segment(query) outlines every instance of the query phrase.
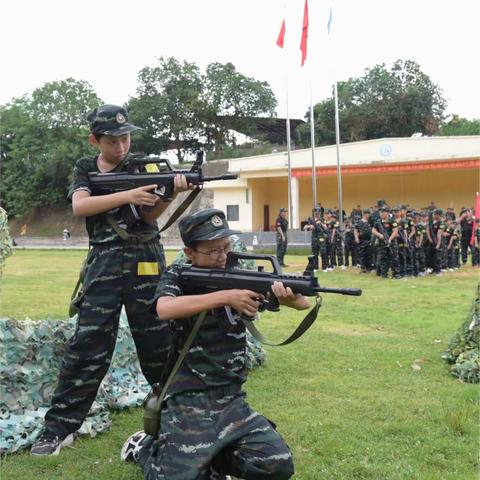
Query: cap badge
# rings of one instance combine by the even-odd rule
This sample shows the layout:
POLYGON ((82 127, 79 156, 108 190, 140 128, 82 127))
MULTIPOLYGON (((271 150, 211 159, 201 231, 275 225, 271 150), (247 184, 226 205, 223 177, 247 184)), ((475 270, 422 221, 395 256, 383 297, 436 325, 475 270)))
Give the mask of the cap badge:
POLYGON ((116 115, 116 122, 119 124, 124 124, 126 121, 126 119, 124 115, 120 112, 119 111, 116 115))
POLYGON ((223 222, 221 218, 217 215, 214 215, 211 219, 211 224, 215 227, 219 227, 223 226, 223 222))

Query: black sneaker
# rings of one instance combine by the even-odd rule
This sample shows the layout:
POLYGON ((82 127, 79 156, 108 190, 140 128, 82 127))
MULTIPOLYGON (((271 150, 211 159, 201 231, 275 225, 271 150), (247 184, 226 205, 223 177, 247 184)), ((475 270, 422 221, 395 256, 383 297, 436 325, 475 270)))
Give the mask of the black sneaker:
POLYGON ((70 434, 65 437, 53 436, 44 434, 33 444, 30 451, 31 455, 36 456, 55 456, 59 454, 62 447, 71 445, 74 440, 74 435, 70 434))
POLYGON ((120 455, 121 460, 128 462, 138 462, 138 454, 141 449, 143 442, 148 435, 143 431, 138 431, 129 437, 123 446, 121 450, 120 455))

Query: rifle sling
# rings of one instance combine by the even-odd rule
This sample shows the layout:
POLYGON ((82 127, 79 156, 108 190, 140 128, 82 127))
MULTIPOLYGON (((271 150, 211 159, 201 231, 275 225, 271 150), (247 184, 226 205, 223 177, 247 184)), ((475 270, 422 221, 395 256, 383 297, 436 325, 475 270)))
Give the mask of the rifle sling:
POLYGON ((160 233, 169 228, 184 212, 188 208, 198 195, 202 189, 198 186, 193 189, 179 207, 175 211, 160 231, 160 233))
MULTIPOLYGON (((311 326, 315 321, 322 304, 321 297, 316 297, 316 304, 305 317, 292 334, 285 340, 279 343, 272 343, 264 337, 254 325, 252 321, 246 319, 242 316, 240 317, 242 321, 251 334, 261 343, 271 346, 283 346, 291 343, 301 337, 311 326)), ((232 322, 233 318, 231 307, 225 307, 228 317, 232 322)))
POLYGON ((154 238, 160 233, 169 228, 184 212, 188 208, 198 195, 202 189, 199 187, 195 187, 182 203, 175 211, 164 226, 160 229, 158 233, 155 231, 145 235, 134 235, 119 227, 113 216, 107 213, 103 215, 107 223, 119 236, 123 240, 127 242, 132 242, 145 243, 154 238))
POLYGON ((207 312, 206 311, 199 314, 192 329, 189 334, 175 363, 171 370, 167 379, 164 384, 161 392, 159 396, 156 401, 155 407, 156 411, 160 411, 162 403, 172 380, 181 366, 188 352, 193 341, 205 318, 207 312))

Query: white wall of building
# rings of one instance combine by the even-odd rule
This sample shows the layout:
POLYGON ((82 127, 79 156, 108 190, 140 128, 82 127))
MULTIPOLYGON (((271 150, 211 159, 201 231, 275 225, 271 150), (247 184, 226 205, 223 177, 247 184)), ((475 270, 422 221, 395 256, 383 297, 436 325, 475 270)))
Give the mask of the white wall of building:
POLYGON ((227 218, 230 228, 242 231, 250 231, 252 227, 252 191, 246 186, 241 187, 223 188, 214 189, 213 203, 214 207, 223 211, 227 214, 227 218))

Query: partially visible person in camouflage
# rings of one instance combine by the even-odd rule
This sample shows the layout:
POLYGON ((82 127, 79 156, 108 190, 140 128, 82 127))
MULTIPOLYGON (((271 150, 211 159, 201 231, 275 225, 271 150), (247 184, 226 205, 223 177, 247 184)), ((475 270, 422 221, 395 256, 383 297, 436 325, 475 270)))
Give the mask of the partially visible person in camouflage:
POLYGON ((358 261, 360 265, 361 273, 369 273, 372 268, 372 258, 371 231, 372 229, 369 222, 370 214, 370 210, 364 208, 362 218, 355 223, 354 228, 354 232, 355 242, 357 247, 358 261))
POLYGON ((345 219, 345 229, 343 238, 344 240, 344 252, 345 254, 344 263, 346 267, 350 267, 350 259, 352 267, 357 265, 356 243, 355 242, 354 229, 350 220, 351 219, 345 219))
MULTIPOLYGON (((162 408, 159 435, 155 438, 139 431, 128 439, 122 448, 121 459, 137 462, 141 465, 145 480, 175 480, 218 479, 230 475, 244 479, 264 479, 281 480, 290 478, 294 472, 293 462, 290 450, 271 422, 250 408, 246 401, 242 386, 246 379, 245 357, 246 347, 246 327, 239 317, 228 317, 224 306, 230 306, 237 312, 251 317, 255 315, 260 304, 258 294, 249 290, 228 290, 204 293, 193 285, 183 285, 180 276, 182 265, 174 264, 163 273, 157 291, 157 315, 162 320, 170 320, 174 333, 174 357, 178 355, 199 314, 206 311, 206 316, 182 364, 170 383, 162 408)), ((205 209, 183 218, 178 225, 187 256, 194 266, 206 268, 224 268, 231 245, 228 237, 235 232, 230 229, 223 212, 215 209, 205 209)), ((271 289, 281 304, 297 309, 308 309, 308 300, 300 295, 295 295, 277 281, 271 289)))
MULTIPOLYGON (((68 197, 75 215, 86 217, 86 226, 89 237, 90 250, 85 264, 82 294, 77 299, 76 306, 79 310, 76 332, 68 342, 57 386, 52 399, 51 407, 46 414, 44 433, 31 449, 31 454, 37 456, 57 455, 62 447, 74 441, 73 433, 80 428, 95 398, 99 387, 109 367, 115 345, 121 309, 124 304, 142 370, 148 382, 152 384, 157 382, 162 372, 170 346, 170 332, 167 324, 158 321, 150 308, 165 260, 156 220, 168 204, 160 201, 151 191, 155 185, 93 197, 88 172, 126 171, 128 165, 131 133, 140 129, 129 123, 126 110, 116 105, 104 105, 91 112, 87 118, 90 126, 89 142, 100 150, 99 156, 78 159, 68 197), (110 221, 109 212, 127 204, 139 205, 143 218, 133 227, 125 231, 110 221)), ((177 176, 174 181, 175 192, 188 190, 185 176, 177 176)))
POLYGON ((8 221, 8 216, 6 211, 0 206, 0 290, 1 288, 1 282, 3 275, 3 271, 6 260, 7 257, 11 255, 13 250, 12 241, 9 234, 8 221))
POLYGON ((304 226, 304 230, 311 231, 311 244, 312 256, 314 257, 313 268, 314 270, 318 270, 320 266, 319 261, 319 254, 322 258, 322 268, 324 271, 327 267, 326 246, 326 231, 322 221, 320 208, 317 207, 312 210, 313 217, 309 219, 309 222, 304 226))
POLYGON ((391 208, 393 215, 393 221, 397 224, 398 234, 396 241, 398 247, 399 275, 403 277, 407 276, 408 269, 409 255, 408 249, 409 249, 408 235, 407 226, 407 222, 401 216, 401 210, 399 206, 395 206, 391 208))
POLYGON ((459 239, 458 234, 456 230, 456 221, 452 220, 451 216, 446 216, 446 228, 445 232, 446 242, 446 269, 449 271, 453 271, 457 268, 456 265, 456 250, 458 245, 459 239))
POLYGON ((421 221, 421 217, 419 212, 413 210, 412 215, 412 224, 414 228, 414 233, 412 237, 412 258, 413 276, 425 276, 425 252, 424 247, 426 236, 425 229, 425 225, 421 221))
POLYGON ((445 254, 446 250, 446 238, 444 234, 446 229, 446 226, 443 220, 443 212, 440 208, 433 209, 433 220, 431 228, 432 233, 431 234, 432 238, 433 250, 433 275, 441 275, 442 266, 443 258, 445 254))
POLYGON ((472 247, 470 243, 474 225, 474 218, 472 209, 463 207, 460 211, 460 215, 458 219, 461 229, 461 259, 464 266, 467 262, 469 250, 471 254, 472 247))
POLYGON ((475 228, 474 232, 473 245, 471 245, 472 251, 472 266, 476 267, 480 267, 480 221, 478 221, 475 228))
POLYGON ((398 236, 398 228, 394 219, 390 218, 388 207, 382 207, 379 209, 380 215, 380 219, 377 221, 372 229, 372 234, 378 238, 379 242, 377 258, 377 262, 380 272, 380 276, 383 278, 388 278, 388 273, 391 268, 393 277, 394 278, 401 278, 399 274, 398 253, 398 248, 396 240, 398 236))
POLYGON ((284 261, 284 258, 287 250, 288 244, 288 239, 287 232, 289 223, 286 217, 287 213, 287 209, 281 208, 278 216, 275 223, 276 239, 276 256, 281 266, 287 266, 284 261))

